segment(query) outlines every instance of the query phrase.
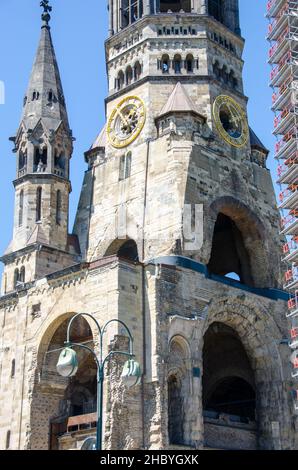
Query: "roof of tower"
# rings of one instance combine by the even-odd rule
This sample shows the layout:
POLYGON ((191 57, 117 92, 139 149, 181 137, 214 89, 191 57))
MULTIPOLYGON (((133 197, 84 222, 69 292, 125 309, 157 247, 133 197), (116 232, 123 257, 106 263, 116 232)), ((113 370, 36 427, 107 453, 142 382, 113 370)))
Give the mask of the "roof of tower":
POLYGON ((267 154, 269 153, 269 151, 257 136, 251 128, 249 128, 250 132, 250 142, 251 146, 260 150, 267 154))
POLYGON ((181 83, 178 82, 169 97, 167 102, 162 109, 158 117, 160 117, 170 113, 177 112, 189 112, 194 113, 203 117, 199 112, 196 106, 181 83))
POLYGON ((69 125, 66 107, 61 80, 50 30, 48 23, 51 16, 46 12, 42 16, 43 22, 40 39, 25 98, 22 118, 22 122, 27 129, 34 129, 39 120, 42 119, 44 125, 48 130, 57 129, 60 123, 63 122, 67 130, 69 130, 69 125))
POLYGON ((90 149, 91 150, 93 150, 97 148, 105 148, 106 146, 107 140, 106 128, 107 129, 106 123, 105 125, 101 131, 92 145, 90 149))

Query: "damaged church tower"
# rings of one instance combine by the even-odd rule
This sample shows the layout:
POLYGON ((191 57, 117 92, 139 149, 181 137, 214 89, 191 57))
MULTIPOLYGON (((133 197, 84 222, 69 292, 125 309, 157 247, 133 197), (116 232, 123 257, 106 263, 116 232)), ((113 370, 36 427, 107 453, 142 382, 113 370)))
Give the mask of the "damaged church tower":
MULTIPOLYGON (((15 140, 18 165, 14 239, 5 255, 4 291, 0 301, 0 313, 5 320, 1 331, 0 448, 39 449, 79 449, 85 437, 96 434, 96 367, 90 355, 80 354, 78 373, 71 379, 61 379, 55 370, 59 352, 64 343, 69 319, 76 313, 91 313, 100 325, 115 318, 126 323, 133 335, 136 357, 142 367, 142 383, 132 390, 125 389, 120 380, 122 364, 119 358, 107 365, 104 395, 104 445, 106 449, 168 449, 172 448, 261 449, 293 449, 297 447, 295 440, 296 418, 293 414, 287 340, 289 327, 285 318, 288 296, 282 289, 280 221, 270 174, 266 166, 268 151, 249 125, 242 77, 244 40, 241 36, 238 0, 108 0, 109 36, 106 42, 108 93, 106 100, 106 123, 85 155, 87 166, 72 236, 68 235, 69 162, 72 152, 72 143, 60 79, 50 36, 47 5, 39 50, 32 75, 20 129, 15 140), (16 283, 14 271, 33 255, 37 261, 21 283, 16 283)), ((97 348, 96 332, 87 317, 77 322, 73 335, 76 341, 97 348)), ((120 324, 110 328, 111 341, 105 345, 106 351, 125 346, 127 338, 120 324)))

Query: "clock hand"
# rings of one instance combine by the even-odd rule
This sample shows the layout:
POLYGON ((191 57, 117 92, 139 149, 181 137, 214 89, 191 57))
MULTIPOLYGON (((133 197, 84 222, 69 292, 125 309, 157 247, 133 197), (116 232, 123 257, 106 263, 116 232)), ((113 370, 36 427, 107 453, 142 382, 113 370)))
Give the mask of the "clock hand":
POLYGON ((130 127, 129 121, 127 119, 120 109, 119 110, 118 108, 117 113, 120 117, 123 122, 129 127, 130 127))

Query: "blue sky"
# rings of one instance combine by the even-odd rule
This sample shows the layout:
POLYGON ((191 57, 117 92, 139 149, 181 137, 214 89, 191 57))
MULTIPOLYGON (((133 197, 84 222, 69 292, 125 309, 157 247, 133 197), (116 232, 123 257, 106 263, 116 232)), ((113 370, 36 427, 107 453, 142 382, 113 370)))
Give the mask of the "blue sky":
MULTIPOLYGON (((89 147, 104 123, 104 99, 107 91, 104 52, 104 43, 107 33, 107 19, 106 0, 52 0, 53 9, 51 22, 53 39, 65 93, 71 127, 76 138, 74 154, 71 163, 71 176, 73 191, 71 195, 71 210, 70 219, 72 224, 77 206, 82 180, 86 166, 84 160, 84 153, 89 147)), ((40 34, 40 15, 39 0, 0 0, 0 81, 4 81, 6 90, 5 104, 0 106, 0 156, 1 160, 0 183, 0 215, 1 219, 0 242, 0 253, 2 254, 9 242, 12 234, 14 191, 12 183, 15 176, 15 157, 12 151, 12 144, 7 139, 15 134, 20 120, 23 99, 26 89, 40 34)), ((270 110, 271 92, 268 86, 269 68, 267 64, 268 45, 265 39, 268 21, 264 17, 266 2, 258 0, 240 0, 240 9, 242 33, 246 40, 244 59, 246 63, 244 73, 245 92, 249 99, 248 110, 250 125, 268 148, 272 150, 270 157, 269 164, 274 180, 276 167, 273 157, 274 138, 271 133, 273 116, 270 110)))

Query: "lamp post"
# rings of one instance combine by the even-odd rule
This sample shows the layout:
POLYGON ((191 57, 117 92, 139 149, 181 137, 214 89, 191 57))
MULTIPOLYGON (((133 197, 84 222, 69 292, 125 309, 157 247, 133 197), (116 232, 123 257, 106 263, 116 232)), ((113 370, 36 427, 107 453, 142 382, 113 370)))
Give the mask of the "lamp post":
POLYGON ((67 334, 66 346, 61 353, 57 365, 57 370, 60 375, 64 377, 72 377, 77 374, 78 366, 77 352, 72 347, 78 347, 89 351, 94 357, 97 367, 97 419, 96 442, 96 450, 102 450, 102 431, 103 409, 103 395, 104 369, 107 362, 113 355, 118 354, 129 357, 123 368, 121 378, 127 387, 132 387, 136 385, 140 382, 141 374, 140 366, 138 362, 134 360, 133 345, 133 338, 128 327, 123 321, 116 319, 109 320, 102 329, 93 315, 86 313, 80 313, 73 316, 68 325, 67 334), (97 327, 99 335, 99 353, 98 355, 89 347, 83 344, 71 342, 70 337, 71 326, 74 320, 81 316, 91 318, 95 323, 97 327), (117 351, 111 351, 103 358, 103 339, 109 324, 114 322, 121 324, 127 331, 129 338, 129 352, 117 351))

